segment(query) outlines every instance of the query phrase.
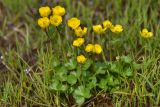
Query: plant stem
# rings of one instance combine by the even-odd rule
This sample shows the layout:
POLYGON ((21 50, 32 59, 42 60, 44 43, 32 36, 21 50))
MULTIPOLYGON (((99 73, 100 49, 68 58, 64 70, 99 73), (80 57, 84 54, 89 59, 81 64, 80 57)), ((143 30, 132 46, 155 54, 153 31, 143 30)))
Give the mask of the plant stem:
MULTIPOLYGON (((95 40, 94 39, 94 33, 92 31, 92 43, 93 45, 95 40)), ((91 54, 91 56, 94 61, 93 61, 94 63, 95 59, 94 54, 91 54)))
POLYGON ((55 98, 55 102, 57 107, 62 107, 60 105, 59 92, 57 91, 55 98))
MULTIPOLYGON (((105 57, 104 49, 102 49, 102 57, 105 63, 107 63, 107 61, 105 57)), ((100 37, 98 37, 99 43, 102 47, 103 45, 103 43, 100 37)), ((103 35, 98 35, 101 36, 103 35)))
POLYGON ((107 61, 105 57, 104 51, 102 51, 102 57, 105 63, 107 63, 107 61))
POLYGON ((45 32, 48 38, 50 38, 49 34, 48 33, 48 29, 46 27, 45 32))
POLYGON ((59 38, 58 44, 60 47, 62 51, 65 61, 67 61, 67 57, 65 53, 64 52, 64 46, 63 42, 61 38, 62 35, 59 31, 57 27, 56 26, 57 33, 58 31, 58 37, 59 35, 58 40, 59 38))
POLYGON ((110 57, 110 61, 112 61, 112 42, 109 36, 109 51, 110 57))

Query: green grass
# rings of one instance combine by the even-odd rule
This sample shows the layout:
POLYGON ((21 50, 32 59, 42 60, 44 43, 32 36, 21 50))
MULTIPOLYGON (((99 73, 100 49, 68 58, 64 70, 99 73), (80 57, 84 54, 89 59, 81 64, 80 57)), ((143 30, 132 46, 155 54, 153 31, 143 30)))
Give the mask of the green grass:
MULTIPOLYGON (((52 41, 46 43, 47 37, 44 31, 37 26, 37 19, 39 18, 38 9, 43 4, 37 0, 0 0, 0 22, 0 56, 2 52, 3 59, 0 59, 0 106, 48 106, 67 106, 76 104, 72 97, 68 94, 69 92, 62 93, 62 95, 58 92, 48 88, 55 77, 54 74, 57 70, 56 66, 62 62, 63 64, 68 62, 72 59, 76 58, 77 53, 71 42, 74 38, 72 31, 66 26, 63 29, 63 37, 58 39, 53 31, 48 33, 53 36, 51 37, 52 41), (59 47, 60 40, 64 40, 62 45, 63 53, 59 47), (27 69, 30 73, 25 73, 27 69)), ((91 99, 86 99, 86 103, 94 97, 98 99, 98 95, 102 96, 107 94, 110 100, 109 101, 113 106, 120 107, 142 107, 147 106, 154 107, 160 106, 160 44, 160 18, 159 14, 160 10, 160 0, 101 0, 85 1, 61 0, 60 4, 66 8, 67 15, 66 16, 67 19, 74 16, 80 18, 83 25, 87 26, 90 32, 92 31, 92 25, 103 22, 103 20, 108 19, 115 23, 121 24, 124 28, 124 32, 118 35, 118 36, 108 31, 111 41, 106 41, 112 43, 111 52, 107 51, 108 46, 106 46, 106 52, 105 54, 108 60, 112 55, 113 59, 112 61, 106 60, 110 63, 111 61, 113 68, 114 64, 122 73, 125 65, 125 61, 122 63, 118 61, 114 63, 115 56, 129 56, 133 61, 126 65, 131 67, 133 72, 133 76, 129 78, 120 78, 121 84, 118 90, 110 91, 105 92, 105 91, 98 88, 92 90, 94 94, 91 99), (154 33, 154 37, 147 40, 141 38, 139 32, 143 27, 147 28, 154 33), (139 66, 138 70, 131 66, 135 63, 139 66)), ((57 5, 56 3, 47 0, 49 5, 53 7, 57 5)), ((86 40, 90 41, 91 33, 87 33, 86 40)), ((71 66, 75 62, 70 62, 71 66)), ((95 100, 95 105, 98 105, 95 100)), ((58 71, 65 70, 63 69, 58 71)))

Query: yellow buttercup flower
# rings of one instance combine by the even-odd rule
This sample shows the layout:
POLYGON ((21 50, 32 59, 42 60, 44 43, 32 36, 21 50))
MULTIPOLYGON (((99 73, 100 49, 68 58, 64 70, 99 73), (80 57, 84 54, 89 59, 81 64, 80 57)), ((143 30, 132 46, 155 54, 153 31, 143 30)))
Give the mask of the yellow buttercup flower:
POLYGON ((87 28, 85 26, 83 29, 80 27, 79 27, 75 29, 75 34, 79 37, 80 37, 84 36, 87 32, 87 28))
POLYGON ((94 45, 93 44, 89 44, 85 47, 85 51, 88 52, 92 52, 94 47, 94 45))
POLYGON ((148 34, 148 30, 145 28, 141 31, 140 32, 141 36, 144 37, 148 34))
POLYGON ((144 28, 140 33, 143 38, 151 38, 153 36, 153 32, 148 32, 148 30, 144 28))
POLYGON ((39 12, 41 17, 48 17, 50 15, 51 11, 50 7, 46 6, 45 7, 41 7, 39 8, 39 12))
POLYGON ((54 15, 50 17, 50 21, 52 25, 57 26, 59 26, 62 22, 62 17, 58 15, 54 15))
POLYGON ((99 54, 102 53, 102 49, 101 45, 97 44, 95 44, 93 49, 93 53, 99 54))
POLYGON ((148 38, 149 38, 153 36, 153 32, 148 32, 148 38))
POLYGON ((87 58, 86 59, 84 55, 80 55, 78 56, 77 57, 77 62, 82 64, 86 62, 87 58))
POLYGON ((98 54, 102 53, 103 50, 102 49, 101 45, 97 44, 88 44, 85 49, 86 52, 92 52, 98 54))
POLYGON ((93 31, 98 34, 101 34, 105 32, 106 28, 102 28, 102 26, 100 25, 94 25, 93 27, 93 31))
POLYGON ((123 31, 123 27, 120 25, 115 25, 112 29, 111 27, 111 31, 114 33, 121 33, 123 31))
POLYGON ((60 6, 57 6, 53 8, 52 7, 53 15, 57 15, 62 16, 65 14, 65 8, 64 8, 60 6))
POLYGON ((76 40, 73 41, 73 46, 79 47, 80 45, 80 43, 76 40))
POLYGON ((78 28, 80 24, 80 20, 77 18, 74 17, 68 20, 68 26, 72 28, 73 29, 74 29, 78 28))
POLYGON ((84 38, 79 38, 73 41, 73 46, 79 47, 80 46, 84 44, 84 38))
POLYGON ((39 18, 38 20, 38 24, 41 28, 45 28, 49 26, 50 22, 50 20, 46 17, 42 17, 44 18, 39 18))
POLYGON ((113 25, 111 21, 107 20, 106 19, 103 23, 103 27, 106 28, 111 28, 109 29, 113 28, 113 25))

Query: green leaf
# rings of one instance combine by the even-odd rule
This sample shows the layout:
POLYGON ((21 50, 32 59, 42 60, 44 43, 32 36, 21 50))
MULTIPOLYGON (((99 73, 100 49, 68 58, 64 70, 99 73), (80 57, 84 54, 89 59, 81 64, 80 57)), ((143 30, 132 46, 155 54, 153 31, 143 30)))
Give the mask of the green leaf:
POLYGON ((111 41, 113 45, 115 45, 121 42, 122 41, 118 38, 119 39, 115 38, 111 41))
POLYGON ((66 81, 67 79, 67 71, 65 67, 63 66, 58 66, 57 68, 56 66, 55 72, 56 70, 55 74, 55 78, 61 81, 66 81))
POLYGON ((114 63, 112 63, 111 66, 110 71, 111 69, 111 72, 119 73, 119 71, 120 71, 118 67, 119 67, 118 64, 114 63))
POLYGON ((133 61, 133 65, 132 63, 134 69, 137 70, 139 70, 141 67, 141 65, 134 62, 133 61))
POLYGON ((50 84, 49 89, 54 90, 58 90, 59 81, 53 81, 51 85, 50 84))
POLYGON ((132 72, 131 68, 127 68, 123 73, 123 76, 125 76, 129 77, 133 76, 133 70, 132 72))
POLYGON ((62 72, 60 73, 64 72, 62 73, 67 73, 67 71, 66 67, 65 67, 62 65, 59 66, 55 68, 56 72, 57 73, 62 72))
POLYGON ((68 86, 64 84, 61 84, 58 80, 54 80, 56 81, 53 81, 51 85, 50 84, 49 89, 57 91, 66 91, 68 88, 68 86))
POLYGON ((96 74, 105 74, 107 70, 107 68, 106 64, 102 63, 95 63, 94 67, 94 71, 96 71, 96 74))
POLYGON ((99 84, 97 85, 103 90, 107 90, 108 88, 106 79, 101 79, 99 84))
MULTIPOLYGON (((65 31, 65 27, 64 24, 60 24, 57 28, 59 32, 63 32, 62 33, 65 31)), ((64 35, 60 35, 62 36, 64 35)))
POLYGON ((68 83, 72 85, 76 84, 77 80, 76 76, 72 74, 70 74, 69 76, 68 74, 67 81, 68 83))
POLYGON ((85 88, 84 86, 79 86, 77 87, 79 88, 75 89, 74 94, 76 96, 81 96, 85 98, 89 98, 91 96, 89 88, 85 88))
POLYGON ((124 63, 130 64, 132 61, 131 57, 127 56, 121 56, 121 61, 126 62, 124 63))
POLYGON ((87 84, 87 88, 91 89, 90 90, 95 87, 97 86, 97 78, 95 77, 90 77, 88 80, 89 83, 87 84))
POLYGON ((77 69, 76 73, 75 73, 77 78, 78 78, 82 75, 81 74, 82 71, 80 66, 78 66, 77 69))
POLYGON ((113 85, 115 86, 120 85, 120 80, 116 78, 115 80, 114 78, 113 85))
POLYGON ((50 26, 48 29, 48 35, 50 36, 54 36, 55 32, 55 27, 54 26, 50 26))
POLYGON ((68 90, 68 91, 70 94, 74 92, 74 87, 70 86, 68 90))
POLYGON ((112 76, 108 76, 106 80, 108 85, 111 86, 115 85, 114 84, 113 81, 113 77, 112 76))
POLYGON ((74 96, 75 100, 78 105, 82 105, 85 101, 85 98, 82 96, 74 96))
POLYGON ((88 59, 84 64, 83 66, 82 64, 82 70, 86 71, 86 69, 87 71, 93 62, 92 60, 88 59))
POLYGON ((74 59, 70 59, 68 63, 65 64, 65 66, 68 70, 72 70, 76 69, 77 65, 77 61, 75 59, 74 57, 74 59))
POLYGON ((68 86, 63 84, 64 85, 59 85, 62 86, 58 89, 61 89, 59 90, 65 92, 68 88, 68 86))
POLYGON ((121 88, 118 86, 114 87, 111 89, 111 92, 114 92, 119 90, 121 88))
POLYGON ((58 58, 54 58, 53 65, 53 67, 56 67, 60 65, 60 60, 58 58))

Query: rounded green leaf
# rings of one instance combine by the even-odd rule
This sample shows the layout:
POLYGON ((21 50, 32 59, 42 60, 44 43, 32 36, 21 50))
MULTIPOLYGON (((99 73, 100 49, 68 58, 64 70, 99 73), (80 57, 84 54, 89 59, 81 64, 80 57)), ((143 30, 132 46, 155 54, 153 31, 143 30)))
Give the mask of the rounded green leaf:
POLYGON ((76 76, 72 74, 71 74, 67 76, 67 82, 72 85, 76 84, 77 80, 76 76))
POLYGON ((89 69, 89 68, 93 62, 92 60, 88 59, 84 64, 82 67, 82 71, 83 69, 84 71, 89 69))

